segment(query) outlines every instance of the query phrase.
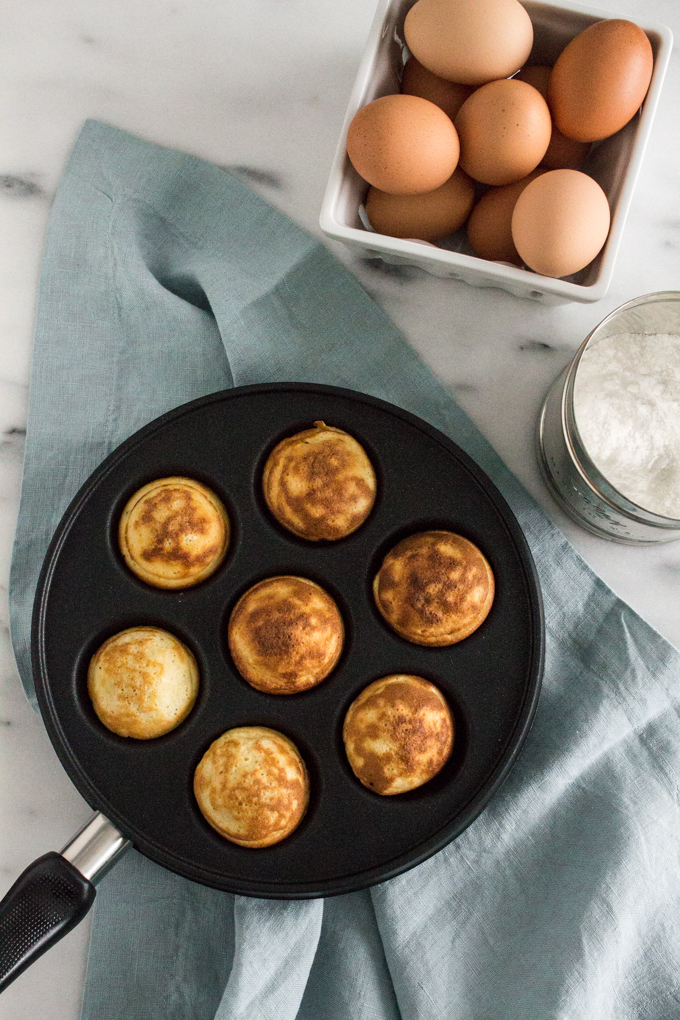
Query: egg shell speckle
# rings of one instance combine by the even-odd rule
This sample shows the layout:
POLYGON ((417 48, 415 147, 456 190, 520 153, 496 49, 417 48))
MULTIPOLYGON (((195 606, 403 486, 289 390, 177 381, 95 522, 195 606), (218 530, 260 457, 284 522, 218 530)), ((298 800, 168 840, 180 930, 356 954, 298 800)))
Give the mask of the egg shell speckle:
POLYGON ((424 193, 439 187, 450 177, 457 166, 460 148, 457 132, 451 120, 439 107, 425 99, 409 95, 390 95, 375 100, 357 112, 349 127, 347 139, 347 150, 351 162, 359 174, 371 185, 392 194, 410 195, 424 193))
POLYGON ((460 165, 474 180, 493 185, 504 185, 520 180, 538 166, 548 147, 552 128, 550 112, 545 101, 537 90, 525 82, 510 79, 489 83, 476 90, 462 106, 455 122, 460 138, 460 165))

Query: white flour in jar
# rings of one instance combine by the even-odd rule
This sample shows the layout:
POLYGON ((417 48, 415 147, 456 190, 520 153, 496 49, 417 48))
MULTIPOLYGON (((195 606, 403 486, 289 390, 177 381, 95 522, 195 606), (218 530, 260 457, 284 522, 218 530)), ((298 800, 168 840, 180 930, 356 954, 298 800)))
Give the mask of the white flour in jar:
POLYGON ((636 505, 664 517, 680 519, 680 335, 623 333, 605 338, 585 349, 576 374, 574 389, 574 410, 577 427, 586 450, 597 467, 615 489, 636 505))

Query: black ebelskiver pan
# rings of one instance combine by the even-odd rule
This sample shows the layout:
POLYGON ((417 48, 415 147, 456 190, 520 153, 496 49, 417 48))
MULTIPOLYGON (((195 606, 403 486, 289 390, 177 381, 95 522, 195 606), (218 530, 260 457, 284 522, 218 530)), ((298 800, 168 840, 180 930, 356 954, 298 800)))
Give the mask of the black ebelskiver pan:
POLYGON ((0 905, 0 989, 82 917, 95 897, 93 883, 129 842, 152 860, 185 877, 215 888, 259 897, 304 898, 347 893, 390 878, 423 861, 458 835, 481 811, 507 775, 529 730, 538 696, 543 664, 543 623, 540 593, 533 561, 517 520, 492 482, 458 446, 420 419, 380 400, 351 391, 312 384, 274 384, 235 388, 187 403, 144 427, 113 452, 86 482, 63 517, 47 553, 37 591, 33 621, 33 664, 40 707, 51 741, 74 784, 98 814, 61 854, 50 853, 29 867, 0 905), (335 599, 345 620, 346 642, 340 663, 322 685, 287 698, 259 692, 242 680, 229 655, 225 634, 230 611, 243 592, 262 578, 284 574, 306 577, 322 585, 335 599), (241 725, 262 725, 281 731, 296 743, 309 769, 312 796, 306 816, 292 836, 267 849, 246 849, 224 839, 205 822, 192 795, 193 772, 209 744, 226 730, 241 725), (388 627, 374 605, 370 586, 386 552, 406 535, 435 527, 460 533, 481 548, 496 577, 496 596, 489 616, 473 635, 451 647, 428 648, 406 642, 388 627), (362 786, 350 771, 342 746, 342 722, 352 700, 373 680, 391 673, 415 674, 433 681, 444 693, 455 718, 456 736, 452 757, 432 781, 409 793, 382 798, 362 786), (261 494, 262 467, 275 444, 318 420, 348 431, 364 446, 376 470, 379 492, 372 515, 355 533, 337 542, 305 542, 280 527, 270 515, 261 494), (129 572, 117 547, 117 525, 126 500, 147 482, 166 476, 190 476, 208 485, 225 502, 233 528, 228 556, 213 576, 195 587, 177 592, 150 587, 129 572), (195 654, 202 678, 198 701, 188 718, 170 734, 149 741, 118 737, 98 722, 86 691, 89 658, 109 636, 134 625, 156 625, 178 636, 195 654))

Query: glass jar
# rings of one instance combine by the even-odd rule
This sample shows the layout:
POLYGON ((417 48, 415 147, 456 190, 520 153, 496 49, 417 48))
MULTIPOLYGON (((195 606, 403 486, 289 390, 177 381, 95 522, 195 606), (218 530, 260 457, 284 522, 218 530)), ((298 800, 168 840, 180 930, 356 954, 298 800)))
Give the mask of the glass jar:
POLYGON ((578 430, 574 409, 574 388, 581 360, 586 349, 607 337, 624 333, 680 335, 680 292, 661 292, 643 296, 630 301, 611 312, 586 338, 571 363, 562 372, 549 391, 540 414, 538 429, 538 460, 546 485, 558 504, 581 526, 600 537, 623 543, 639 545, 668 542, 680 538, 680 520, 661 516, 633 503, 614 487, 598 468, 588 454, 578 430))

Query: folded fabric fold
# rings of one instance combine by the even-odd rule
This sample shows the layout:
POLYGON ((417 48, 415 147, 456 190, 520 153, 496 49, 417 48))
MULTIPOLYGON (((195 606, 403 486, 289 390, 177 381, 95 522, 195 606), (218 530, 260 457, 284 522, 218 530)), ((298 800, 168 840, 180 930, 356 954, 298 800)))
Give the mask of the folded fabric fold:
POLYGON ((87 122, 59 187, 48 230, 40 285, 22 499, 11 578, 12 636, 22 681, 34 701, 30 660, 30 615, 37 577, 52 531, 79 486, 107 453, 143 424, 186 400, 233 385, 269 381, 316 381, 362 390, 411 410, 450 436, 493 478, 519 518, 537 563, 544 595, 547 633, 547 673, 534 726, 512 774, 480 818, 446 849, 410 872, 370 890, 327 901, 274 902, 236 897, 187 882, 132 852, 106 877, 98 892, 82 1017, 86 1020, 420 1020, 614 1020, 663 1020, 680 1015, 680 852, 677 778, 680 774, 680 655, 592 574, 360 285, 325 248, 233 177, 193 157, 157 147, 101 123, 87 122))

